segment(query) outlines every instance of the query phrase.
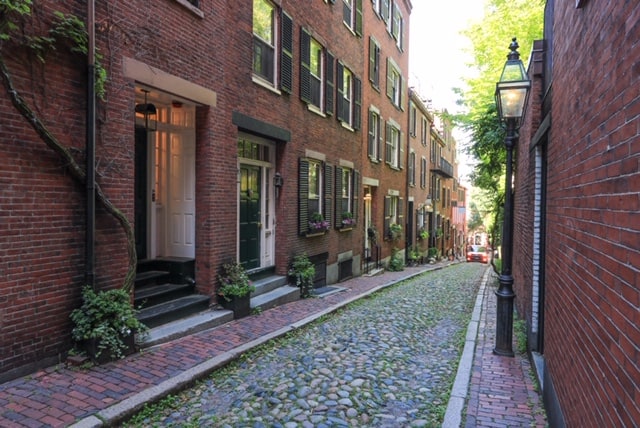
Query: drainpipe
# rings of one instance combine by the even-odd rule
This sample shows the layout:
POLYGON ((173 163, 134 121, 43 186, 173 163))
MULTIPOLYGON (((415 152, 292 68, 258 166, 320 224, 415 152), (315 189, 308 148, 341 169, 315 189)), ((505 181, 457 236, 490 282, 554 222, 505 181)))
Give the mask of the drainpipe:
POLYGON ((88 42, 87 58, 88 62, 87 73, 87 103, 86 146, 86 233, 85 256, 85 283, 95 289, 95 216, 96 212, 95 195, 95 109, 96 102, 95 87, 95 0, 87 0, 87 20, 88 42))

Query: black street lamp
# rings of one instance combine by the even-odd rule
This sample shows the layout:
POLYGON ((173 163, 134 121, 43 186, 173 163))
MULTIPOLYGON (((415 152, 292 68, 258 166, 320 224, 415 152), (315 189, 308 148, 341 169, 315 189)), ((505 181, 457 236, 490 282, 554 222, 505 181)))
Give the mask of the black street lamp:
POLYGON ((518 132, 525 110, 531 84, 517 50, 519 46, 515 38, 513 38, 504 68, 500 80, 496 85, 495 97, 499 117, 506 129, 505 145, 506 149, 506 168, 504 214, 502 237, 502 258, 501 273, 499 279, 499 287, 496 292, 497 300, 496 343, 493 353, 504 356, 514 356, 512 348, 513 319, 513 303, 515 296, 513 289, 512 263, 513 233, 513 195, 512 191, 513 161, 513 151, 519 136, 518 132))

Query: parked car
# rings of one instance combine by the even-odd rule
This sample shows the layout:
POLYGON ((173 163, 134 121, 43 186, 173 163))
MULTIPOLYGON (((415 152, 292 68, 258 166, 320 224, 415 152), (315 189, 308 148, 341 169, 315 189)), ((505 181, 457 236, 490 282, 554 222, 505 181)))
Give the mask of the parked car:
POLYGON ((489 259, 489 254, 486 247, 479 245, 469 245, 467 248, 467 253, 466 258, 467 262, 475 262, 488 263, 489 259))

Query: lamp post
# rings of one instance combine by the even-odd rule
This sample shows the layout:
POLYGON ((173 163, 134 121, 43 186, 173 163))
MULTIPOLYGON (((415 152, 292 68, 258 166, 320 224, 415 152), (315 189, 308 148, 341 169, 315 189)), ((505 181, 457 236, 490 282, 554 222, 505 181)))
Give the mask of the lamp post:
POLYGON ((512 182, 513 170, 513 150, 519 137, 518 133, 525 110, 531 84, 517 50, 519 46, 514 36, 510 45, 510 51, 499 82, 497 82, 495 96, 498 115, 502 123, 506 128, 505 146, 506 150, 506 167, 505 190, 504 215, 502 233, 502 258, 501 273, 499 277, 499 287, 496 292, 497 300, 496 343, 493 354, 514 357, 512 347, 513 319, 513 303, 514 299, 512 270, 513 204, 512 182))

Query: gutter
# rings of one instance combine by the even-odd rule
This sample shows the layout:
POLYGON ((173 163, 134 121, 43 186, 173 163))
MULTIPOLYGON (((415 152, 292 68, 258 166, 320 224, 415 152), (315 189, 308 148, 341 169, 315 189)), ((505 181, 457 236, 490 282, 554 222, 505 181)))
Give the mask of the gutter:
POLYGON ((88 63, 87 72, 87 114, 86 118, 87 122, 86 127, 86 222, 85 265, 85 284, 95 288, 95 218, 96 214, 95 157, 95 113, 96 105, 95 82, 95 0, 87 0, 87 24, 88 40, 87 59, 88 63))

